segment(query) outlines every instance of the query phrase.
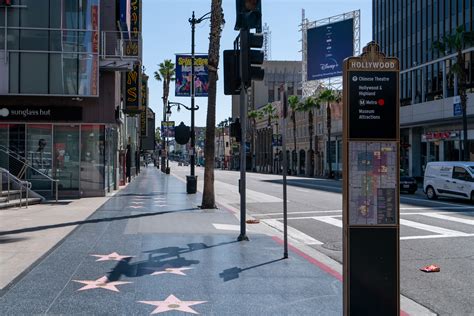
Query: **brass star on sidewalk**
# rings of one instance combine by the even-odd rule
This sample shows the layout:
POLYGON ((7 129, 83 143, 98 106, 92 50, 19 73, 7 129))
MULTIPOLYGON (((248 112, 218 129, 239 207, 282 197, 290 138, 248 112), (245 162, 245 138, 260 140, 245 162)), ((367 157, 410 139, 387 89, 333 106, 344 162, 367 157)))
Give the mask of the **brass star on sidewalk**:
POLYGON ((126 284, 132 283, 133 282, 121 281, 108 282, 108 278, 105 276, 95 280, 71 280, 74 282, 85 284, 85 286, 77 290, 78 291, 88 290, 93 289, 100 288, 116 292, 120 292, 119 291, 116 286, 126 284))
POLYGON ((182 267, 184 268, 166 268, 165 270, 153 272, 151 275, 171 274, 181 275, 185 276, 186 274, 181 271, 183 271, 192 269, 193 268, 188 268, 182 267))
POLYGON ((102 255, 92 254, 91 256, 97 257, 100 258, 95 261, 111 261, 109 260, 117 261, 121 261, 127 258, 132 258, 135 256, 127 256, 121 255, 116 252, 111 253, 106 255, 102 255))
POLYGON ((189 306, 205 303, 208 301, 182 301, 173 295, 169 295, 164 301, 139 301, 137 302, 152 305, 158 307, 150 314, 156 314, 174 310, 189 313, 196 314, 200 314, 194 310, 189 306))

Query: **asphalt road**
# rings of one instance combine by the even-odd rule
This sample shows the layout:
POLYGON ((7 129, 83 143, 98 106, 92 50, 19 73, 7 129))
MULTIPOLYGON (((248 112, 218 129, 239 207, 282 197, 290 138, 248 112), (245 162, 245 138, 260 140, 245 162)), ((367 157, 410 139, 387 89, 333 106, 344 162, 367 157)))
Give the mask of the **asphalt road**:
MULTIPOLYGON (((435 201, 427 200, 420 188, 416 194, 401 194, 400 215, 401 222, 400 235, 400 252, 401 290, 402 294, 440 315, 472 315, 474 311, 474 295, 472 291, 474 284, 474 274, 470 271, 474 266, 474 204, 458 200, 442 199, 435 201), (442 268, 440 273, 421 273, 420 268, 434 263, 442 268)), ((342 196, 341 181, 292 177, 288 177, 288 207, 289 237, 303 242, 342 263, 342 196)), ((247 213, 278 229, 282 227, 282 177, 274 175, 247 173, 247 213)), ((217 200, 221 191, 236 191, 240 172, 215 170, 217 200)), ((189 167, 182 167, 172 164, 172 171, 182 177, 189 174, 189 167)), ((198 166, 195 171, 199 178, 199 185, 202 185, 204 168, 198 166)), ((239 197, 234 194, 230 204, 239 208, 239 197)))

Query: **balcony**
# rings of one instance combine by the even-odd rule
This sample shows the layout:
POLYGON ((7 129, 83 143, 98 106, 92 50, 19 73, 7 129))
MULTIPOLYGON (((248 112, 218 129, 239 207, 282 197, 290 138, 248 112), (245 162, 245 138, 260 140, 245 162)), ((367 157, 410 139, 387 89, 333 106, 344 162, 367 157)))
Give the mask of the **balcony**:
POLYGON ((108 71, 128 71, 132 69, 134 64, 142 60, 142 37, 140 32, 133 32, 127 33, 115 31, 101 31, 100 62, 100 69, 108 71))

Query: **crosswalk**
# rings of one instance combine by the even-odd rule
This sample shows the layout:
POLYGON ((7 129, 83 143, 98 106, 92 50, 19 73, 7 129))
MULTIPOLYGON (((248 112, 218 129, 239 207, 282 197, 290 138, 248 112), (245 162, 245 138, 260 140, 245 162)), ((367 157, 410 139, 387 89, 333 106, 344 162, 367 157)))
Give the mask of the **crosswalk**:
MULTIPOLYGON (((400 216, 401 235, 400 240, 408 240, 467 237, 474 237, 474 221, 467 210, 464 208, 458 211, 422 212, 415 212, 426 208, 410 208, 413 212, 403 212, 400 216), (437 222, 434 226, 432 221, 437 222), (413 234, 413 232, 418 232, 418 234, 413 234), (455 229, 451 228, 455 225, 455 229)), ((289 238, 310 245, 320 245, 324 244, 324 236, 318 235, 306 228, 307 231, 296 230, 292 225, 299 222, 310 220, 328 225, 328 229, 335 229, 342 230, 343 224, 341 210, 335 210, 321 211, 315 211, 295 212, 289 213, 288 222, 289 220, 288 234, 289 238)), ((253 214, 261 216, 261 221, 278 230, 283 231, 282 217, 273 217, 276 215, 281 215, 281 213, 268 213, 266 214, 253 214)), ((304 225, 304 227, 311 227, 310 221, 309 225, 304 225)), ((295 226, 302 227, 302 225, 296 225, 295 226)))

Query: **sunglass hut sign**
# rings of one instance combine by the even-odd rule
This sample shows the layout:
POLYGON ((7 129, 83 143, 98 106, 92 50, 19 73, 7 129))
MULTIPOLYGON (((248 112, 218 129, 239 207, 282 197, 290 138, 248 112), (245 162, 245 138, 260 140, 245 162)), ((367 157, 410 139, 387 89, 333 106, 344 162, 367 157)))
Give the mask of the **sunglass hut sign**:
POLYGON ((82 108, 78 107, 55 107, 41 106, 37 107, 23 106, 7 107, 9 106, 0 106, 0 120, 5 121, 26 121, 75 121, 82 120, 82 108))

